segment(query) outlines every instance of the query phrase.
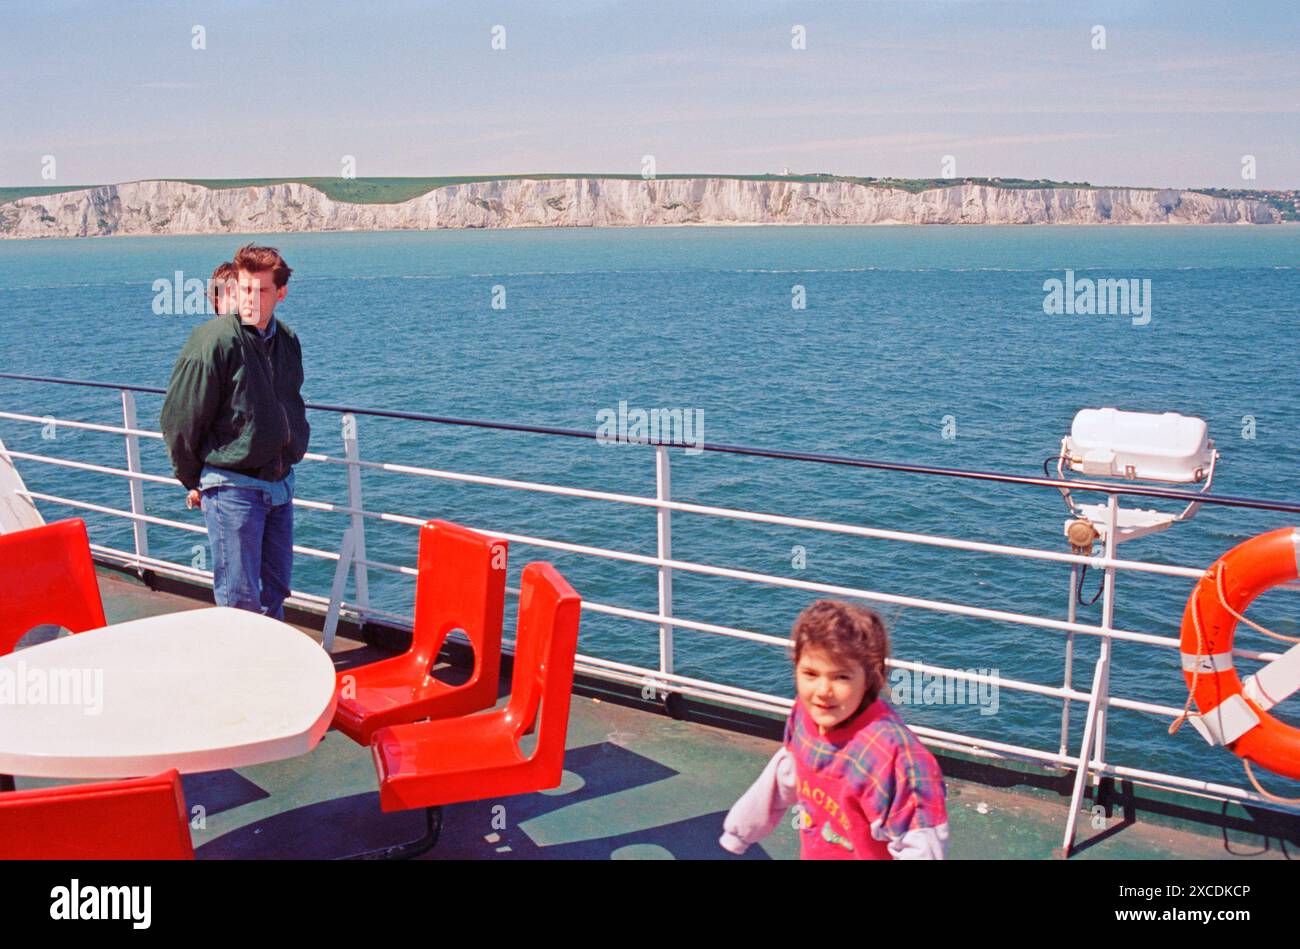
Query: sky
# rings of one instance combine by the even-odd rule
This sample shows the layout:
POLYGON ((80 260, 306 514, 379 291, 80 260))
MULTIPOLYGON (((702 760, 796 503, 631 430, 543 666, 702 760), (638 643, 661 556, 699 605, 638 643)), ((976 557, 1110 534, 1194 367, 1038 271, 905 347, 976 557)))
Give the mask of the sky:
POLYGON ((1003 176, 1156 187, 1300 188, 1300 14, 1293 2, 1024 2, 775 0, 454 2, 78 2, 0 2, 0 187, 51 184, 95 184, 139 179, 338 176, 352 169, 358 177, 592 172, 640 174, 649 154, 657 173, 823 172, 876 177, 1003 176), (1244 156, 1253 156, 1254 179, 1242 178, 1244 156))

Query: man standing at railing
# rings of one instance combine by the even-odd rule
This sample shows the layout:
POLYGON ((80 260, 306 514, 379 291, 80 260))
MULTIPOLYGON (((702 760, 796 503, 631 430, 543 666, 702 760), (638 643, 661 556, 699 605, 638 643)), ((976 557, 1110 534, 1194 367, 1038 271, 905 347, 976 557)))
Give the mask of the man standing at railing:
POLYGON ((310 432, 300 391, 304 379, 300 341, 291 328, 273 315, 277 304, 285 299, 291 270, 274 248, 249 245, 236 253, 238 312, 207 319, 192 331, 175 364, 162 409, 161 428, 177 479, 188 490, 187 507, 201 505, 212 548, 215 603, 283 618, 283 601, 289 595, 293 560, 293 467, 307 451, 310 432))

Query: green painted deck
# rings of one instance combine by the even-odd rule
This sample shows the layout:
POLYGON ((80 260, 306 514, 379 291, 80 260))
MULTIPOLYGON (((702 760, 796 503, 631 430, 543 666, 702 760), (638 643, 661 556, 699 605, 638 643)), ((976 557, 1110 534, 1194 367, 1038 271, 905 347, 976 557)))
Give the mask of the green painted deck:
MULTIPOLYGON (((421 859, 498 858, 792 859, 798 857, 797 833, 788 822, 742 858, 731 857, 716 844, 724 814, 777 749, 776 741, 692 720, 676 720, 661 711, 575 693, 569 726, 564 782, 559 790, 446 807, 439 845, 421 859)), ((192 831, 199 858, 333 858, 420 836, 424 816, 419 812, 383 815, 369 749, 332 730, 310 755, 229 772, 184 777, 187 806, 202 809, 204 828, 192 831)), ((1196 858, 1285 858, 1285 846, 1300 844, 1296 820, 1281 820, 1274 814, 1138 788, 1113 808, 1104 828, 1095 828, 1088 807, 1080 819, 1075 859, 1196 858)), ((1059 846, 1069 803, 1069 775, 1016 765, 995 767, 942 752, 939 756, 949 786, 950 858, 1048 859, 1059 846)), ((185 596, 151 590, 133 577, 102 567, 99 576, 106 612, 110 623, 197 608, 210 604, 185 596)), ((383 655, 368 645, 339 637, 334 660, 341 669, 383 655)), ((18 779, 18 787, 66 782, 18 779)), ((319 631, 300 625, 301 630, 319 641, 319 631)))

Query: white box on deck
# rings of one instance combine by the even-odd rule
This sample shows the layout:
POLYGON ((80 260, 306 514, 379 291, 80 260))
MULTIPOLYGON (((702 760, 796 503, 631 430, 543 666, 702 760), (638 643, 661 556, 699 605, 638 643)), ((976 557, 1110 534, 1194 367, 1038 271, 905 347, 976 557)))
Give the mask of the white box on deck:
POLYGON ((1189 483, 1201 480, 1209 469, 1213 456, 1213 446, 1204 420, 1171 412, 1161 414, 1124 411, 1113 408, 1080 410, 1075 417, 1065 447, 1073 470, 1092 476, 1141 479, 1180 483, 1189 483))

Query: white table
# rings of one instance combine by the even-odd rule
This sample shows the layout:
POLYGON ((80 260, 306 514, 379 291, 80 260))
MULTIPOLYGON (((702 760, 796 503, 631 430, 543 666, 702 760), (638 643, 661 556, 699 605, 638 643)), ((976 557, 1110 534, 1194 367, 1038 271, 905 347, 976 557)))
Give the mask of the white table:
POLYGON ((329 728, 336 705, 335 670, 328 654, 308 636, 285 623, 248 611, 217 607, 151 617, 68 636, 0 657, 0 774, 53 778, 120 778, 153 774, 172 768, 188 773, 247 766, 301 755, 313 749, 329 728))

